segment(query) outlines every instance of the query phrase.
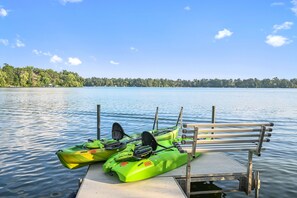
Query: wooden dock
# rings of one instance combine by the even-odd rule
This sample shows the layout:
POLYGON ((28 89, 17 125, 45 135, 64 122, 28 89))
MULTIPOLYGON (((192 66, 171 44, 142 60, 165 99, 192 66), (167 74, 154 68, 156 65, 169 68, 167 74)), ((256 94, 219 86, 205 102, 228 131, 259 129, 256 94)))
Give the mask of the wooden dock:
MULTIPOLYGON (((168 197, 176 198, 187 197, 177 181, 177 180, 186 176, 186 166, 183 166, 174 170, 150 179, 142 181, 130 183, 124 183, 120 182, 116 175, 112 176, 108 174, 103 173, 102 168, 102 163, 98 163, 90 166, 85 177, 82 182, 77 194, 77 198, 87 198, 106 197, 110 198, 141 197, 146 198, 159 197, 157 198, 168 197)), ((191 164, 193 174, 203 177, 211 177, 224 174, 227 175, 237 175, 246 174, 247 168, 224 153, 206 153, 194 160, 191 164)))

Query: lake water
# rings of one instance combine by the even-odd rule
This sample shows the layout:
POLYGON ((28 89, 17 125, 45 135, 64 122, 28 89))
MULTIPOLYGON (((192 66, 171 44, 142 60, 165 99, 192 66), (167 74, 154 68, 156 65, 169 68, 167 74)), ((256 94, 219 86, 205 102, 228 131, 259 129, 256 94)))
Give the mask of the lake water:
MULTIPOLYGON (((263 152, 260 158, 254 157, 254 169, 261 172, 261 197, 297 197, 297 111, 297 89, 271 89, 181 88, 19 88, 2 88, 0 92, 0 197, 67 197, 77 190, 79 178, 83 177, 86 172, 86 168, 74 170, 68 170, 60 164, 55 154, 57 150, 83 142, 90 138, 96 138, 96 105, 101 103, 101 129, 103 137, 109 137, 112 123, 119 122, 128 133, 145 131, 152 128, 155 108, 159 106, 159 126, 169 126, 175 124, 180 108, 184 107, 183 122, 209 122, 211 118, 211 106, 215 104, 217 113, 216 118, 217 122, 251 122, 255 121, 266 122, 274 122, 275 125, 271 142, 266 144, 267 150, 263 152)), ((246 163, 247 153, 236 154, 240 162, 246 163)), ((226 197, 247 197, 242 193, 234 193, 226 197)))

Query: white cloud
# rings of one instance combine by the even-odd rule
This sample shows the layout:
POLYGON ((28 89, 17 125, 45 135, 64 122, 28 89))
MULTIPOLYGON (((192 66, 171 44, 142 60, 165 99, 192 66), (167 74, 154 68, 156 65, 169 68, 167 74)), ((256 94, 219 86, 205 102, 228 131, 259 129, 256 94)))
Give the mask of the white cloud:
POLYGON ((69 57, 68 59, 68 63, 71 65, 76 65, 74 66, 82 64, 82 62, 79 58, 73 57, 69 57))
POLYGON ((42 55, 47 56, 52 56, 50 52, 42 52, 42 55))
POLYGON ((5 45, 3 46, 8 46, 9 45, 9 41, 6 39, 0 39, 0 44, 5 45))
POLYGON ((53 55, 50 59, 50 62, 53 63, 59 63, 63 61, 63 59, 57 55, 53 55))
POLYGON ((68 3, 79 3, 83 1, 84 0, 61 0, 61 2, 64 6, 65 5, 68 3))
POLYGON ((273 28, 274 29, 273 33, 275 33, 279 31, 280 30, 284 30, 291 29, 291 27, 292 27, 294 23, 292 22, 287 22, 289 21, 285 22, 282 24, 278 25, 274 25, 273 28))
POLYGON ((285 5, 284 2, 274 2, 269 5, 273 6, 284 6, 285 5))
POLYGON ((294 5, 293 6, 291 9, 292 12, 296 15, 297 15, 297 0, 293 0, 290 2, 294 5))
POLYGON ((191 10, 190 6, 186 6, 185 8, 184 6, 184 10, 189 11, 191 10))
POLYGON ((138 49, 134 47, 130 47, 130 50, 133 52, 138 52, 139 50, 138 49))
POLYGON ((51 56, 52 56, 50 52, 44 52, 40 50, 35 49, 31 51, 33 52, 32 53, 36 54, 37 55, 51 56))
POLYGON ((282 36, 276 35, 269 35, 266 37, 266 41, 265 42, 270 45, 274 47, 280 47, 287 44, 291 43, 291 41, 287 38, 282 36))
POLYGON ((23 43, 20 39, 16 39, 16 47, 21 48, 21 47, 25 47, 25 43, 23 43))
POLYGON ((110 64, 116 65, 119 65, 119 62, 118 62, 112 60, 111 59, 110 64))
POLYGON ((40 55, 41 51, 36 50, 35 48, 33 51, 32 49, 32 53, 37 54, 35 55, 40 55))
POLYGON ((218 31, 219 32, 215 35, 215 39, 222 39, 226 37, 229 37, 234 33, 232 32, 231 31, 227 29, 222 29, 224 30, 218 31))
POLYGON ((0 16, 3 17, 7 16, 8 15, 8 11, 3 8, 0 8, 0 16))

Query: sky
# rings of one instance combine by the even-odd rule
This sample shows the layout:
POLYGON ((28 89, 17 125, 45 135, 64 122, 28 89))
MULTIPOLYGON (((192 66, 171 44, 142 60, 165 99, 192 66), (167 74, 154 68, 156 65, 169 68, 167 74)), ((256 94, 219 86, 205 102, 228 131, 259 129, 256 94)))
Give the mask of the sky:
POLYGON ((297 0, 197 0, 41 0, 0 0, 0 66, 7 63, 16 67, 31 66, 59 71, 64 70, 73 71, 84 77, 133 78, 160 78, 177 79, 228 78, 237 79, 256 78, 260 79, 277 77, 290 79, 297 77, 297 0))

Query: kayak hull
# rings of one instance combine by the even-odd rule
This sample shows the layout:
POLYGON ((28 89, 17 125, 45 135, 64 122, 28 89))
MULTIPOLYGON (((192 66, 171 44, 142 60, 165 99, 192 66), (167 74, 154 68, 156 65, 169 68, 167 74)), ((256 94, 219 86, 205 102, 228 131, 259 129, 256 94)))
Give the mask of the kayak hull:
POLYGON ((94 162, 106 161, 110 156, 118 152, 123 149, 111 150, 105 150, 104 148, 94 149, 90 149, 84 148, 83 149, 81 145, 80 146, 70 147, 72 148, 65 149, 56 153, 60 161, 66 168, 73 169, 82 167, 94 162))
MULTIPOLYGON (((95 140, 94 142, 90 143, 85 143, 78 145, 65 149, 57 151, 56 153, 62 165, 70 169, 74 169, 78 168, 97 162, 105 161, 111 156, 116 153, 126 148, 115 149, 113 150, 106 150, 100 140, 95 140), (94 148, 96 144, 100 148, 94 148), (92 146, 87 147, 88 144, 92 146)), ((177 138, 179 127, 168 127, 168 128, 157 130, 149 131, 153 134, 156 134, 156 138, 159 142, 159 140, 171 140, 177 138), (161 131, 168 131, 165 133, 159 134, 157 133, 161 131)), ((139 138, 141 134, 136 134, 131 137, 135 138, 139 138)), ((126 142, 130 138, 125 138, 120 142, 126 142)), ((140 143, 140 141, 136 141, 128 144, 135 144, 140 143)), ((104 142, 108 142, 105 139, 104 142)))
MULTIPOLYGON (((117 157, 124 151, 117 153, 107 160, 103 166, 103 171, 107 173, 109 172, 113 172, 117 174, 120 181, 125 182, 133 182, 148 179, 175 169, 187 163, 187 153, 180 153, 177 148, 173 148, 165 150, 156 153, 147 158, 139 160, 131 159, 119 161, 117 157)), ((169 147, 173 145, 171 140, 166 140, 164 141, 159 141, 159 144, 164 146, 169 147)), ((158 147, 157 150, 165 149, 161 147, 158 147)), ((197 158, 200 154, 198 152, 196 156, 197 158)))

